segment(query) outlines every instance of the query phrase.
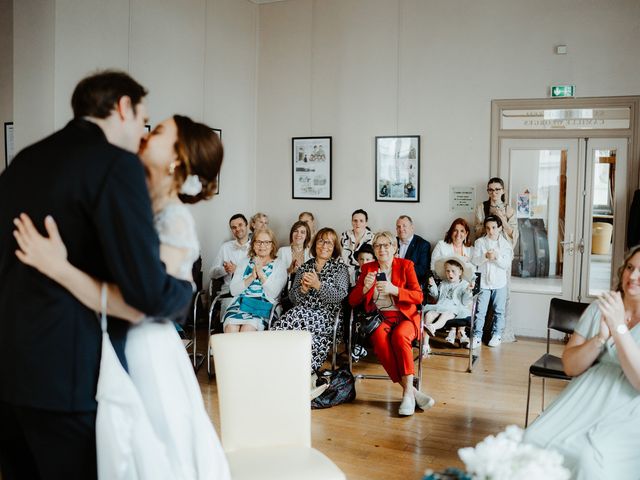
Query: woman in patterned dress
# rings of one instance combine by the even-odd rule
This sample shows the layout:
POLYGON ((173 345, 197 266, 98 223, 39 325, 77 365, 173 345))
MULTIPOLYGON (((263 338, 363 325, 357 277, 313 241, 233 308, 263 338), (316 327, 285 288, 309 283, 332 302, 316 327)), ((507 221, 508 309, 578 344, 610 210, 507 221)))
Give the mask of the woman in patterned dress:
POLYGON ((247 259, 237 267, 230 285, 230 292, 234 297, 224 316, 224 332, 228 333, 264 330, 268 322, 273 305, 277 302, 287 279, 286 270, 282 262, 276 261, 277 244, 273 231, 267 228, 256 231, 252 237, 247 259))
POLYGON ((341 251, 336 232, 330 228, 322 228, 316 235, 311 246, 311 252, 314 257, 303 264, 297 271, 290 293, 290 299, 294 306, 271 328, 275 330, 308 330, 312 335, 312 360, 311 371, 318 371, 326 359, 332 341, 333 324, 336 314, 340 309, 341 301, 347 296, 349 285, 349 275, 346 265, 340 262, 341 251))

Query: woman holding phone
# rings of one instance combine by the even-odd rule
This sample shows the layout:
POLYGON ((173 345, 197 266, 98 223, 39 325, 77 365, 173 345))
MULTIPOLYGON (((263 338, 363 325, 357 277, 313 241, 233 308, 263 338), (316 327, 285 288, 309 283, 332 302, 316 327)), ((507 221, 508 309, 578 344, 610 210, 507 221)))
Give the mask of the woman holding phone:
POLYGON ((416 306, 422 303, 423 294, 411 261, 394 257, 397 249, 395 236, 387 231, 375 233, 372 242, 377 261, 364 264, 356 285, 349 296, 349 302, 352 307, 363 304, 365 311, 372 312, 377 309, 383 317, 383 322, 373 333, 370 338, 376 354, 392 381, 401 385, 403 392, 402 401, 399 408, 399 415, 406 416, 413 415, 415 408, 428 409, 436 402, 431 397, 419 391, 413 386, 414 366, 412 343, 418 336, 420 327, 420 314, 416 306))

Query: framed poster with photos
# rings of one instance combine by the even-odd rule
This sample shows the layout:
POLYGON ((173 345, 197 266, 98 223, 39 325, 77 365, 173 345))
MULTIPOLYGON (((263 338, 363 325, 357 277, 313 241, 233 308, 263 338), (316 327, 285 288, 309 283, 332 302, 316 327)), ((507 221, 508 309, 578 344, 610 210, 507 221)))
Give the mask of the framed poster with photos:
POLYGON ((420 154, 420 136, 412 135, 404 136, 376 136, 375 141, 375 200, 390 202, 419 202, 420 154))
POLYGON ((332 194, 331 185, 332 145, 332 137, 293 137, 292 142, 292 199, 331 199, 332 194))

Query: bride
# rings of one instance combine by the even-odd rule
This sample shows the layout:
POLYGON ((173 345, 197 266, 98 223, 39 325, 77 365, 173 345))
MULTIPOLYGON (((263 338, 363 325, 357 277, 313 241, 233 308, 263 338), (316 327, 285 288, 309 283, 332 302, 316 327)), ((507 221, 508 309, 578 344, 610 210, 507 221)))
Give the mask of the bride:
MULTIPOLYGON (((150 319, 127 304, 116 285, 109 284, 107 313, 134 323, 128 334, 125 352, 130 376, 139 393, 156 436, 163 445, 168 462, 171 472, 166 472, 167 478, 207 480, 228 480, 230 476, 228 465, 218 438, 205 409, 197 381, 185 350, 173 324, 165 319, 150 319)), ((223 147, 216 133, 206 126, 183 116, 175 115, 161 123, 142 141, 139 155, 145 168, 154 212, 154 223, 160 239, 160 256, 170 275, 193 282, 191 268, 200 253, 194 219, 182 202, 193 203, 209 198, 213 195, 223 155, 223 147)), ((101 281, 86 274, 68 262, 66 249, 53 218, 44 219, 48 237, 41 236, 27 215, 22 214, 15 220, 16 230, 14 234, 20 249, 15 252, 19 259, 65 287, 84 305, 96 311, 100 310, 101 281)))

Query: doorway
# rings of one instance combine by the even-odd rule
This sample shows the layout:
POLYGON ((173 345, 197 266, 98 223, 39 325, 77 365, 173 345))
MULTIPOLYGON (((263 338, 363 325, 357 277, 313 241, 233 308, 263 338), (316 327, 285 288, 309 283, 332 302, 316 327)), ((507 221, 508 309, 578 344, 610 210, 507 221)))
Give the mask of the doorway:
POLYGON ((519 238, 515 247, 512 265, 510 313, 516 335, 546 337, 546 321, 550 299, 556 297, 574 301, 591 302, 602 292, 615 287, 618 266, 624 257, 628 206, 632 191, 636 188, 637 165, 629 160, 633 151, 632 108, 601 108, 599 122, 573 122, 585 109, 514 108, 510 105, 498 105, 501 123, 494 130, 492 160, 492 173, 504 179, 508 189, 509 202, 516 210, 519 238))

